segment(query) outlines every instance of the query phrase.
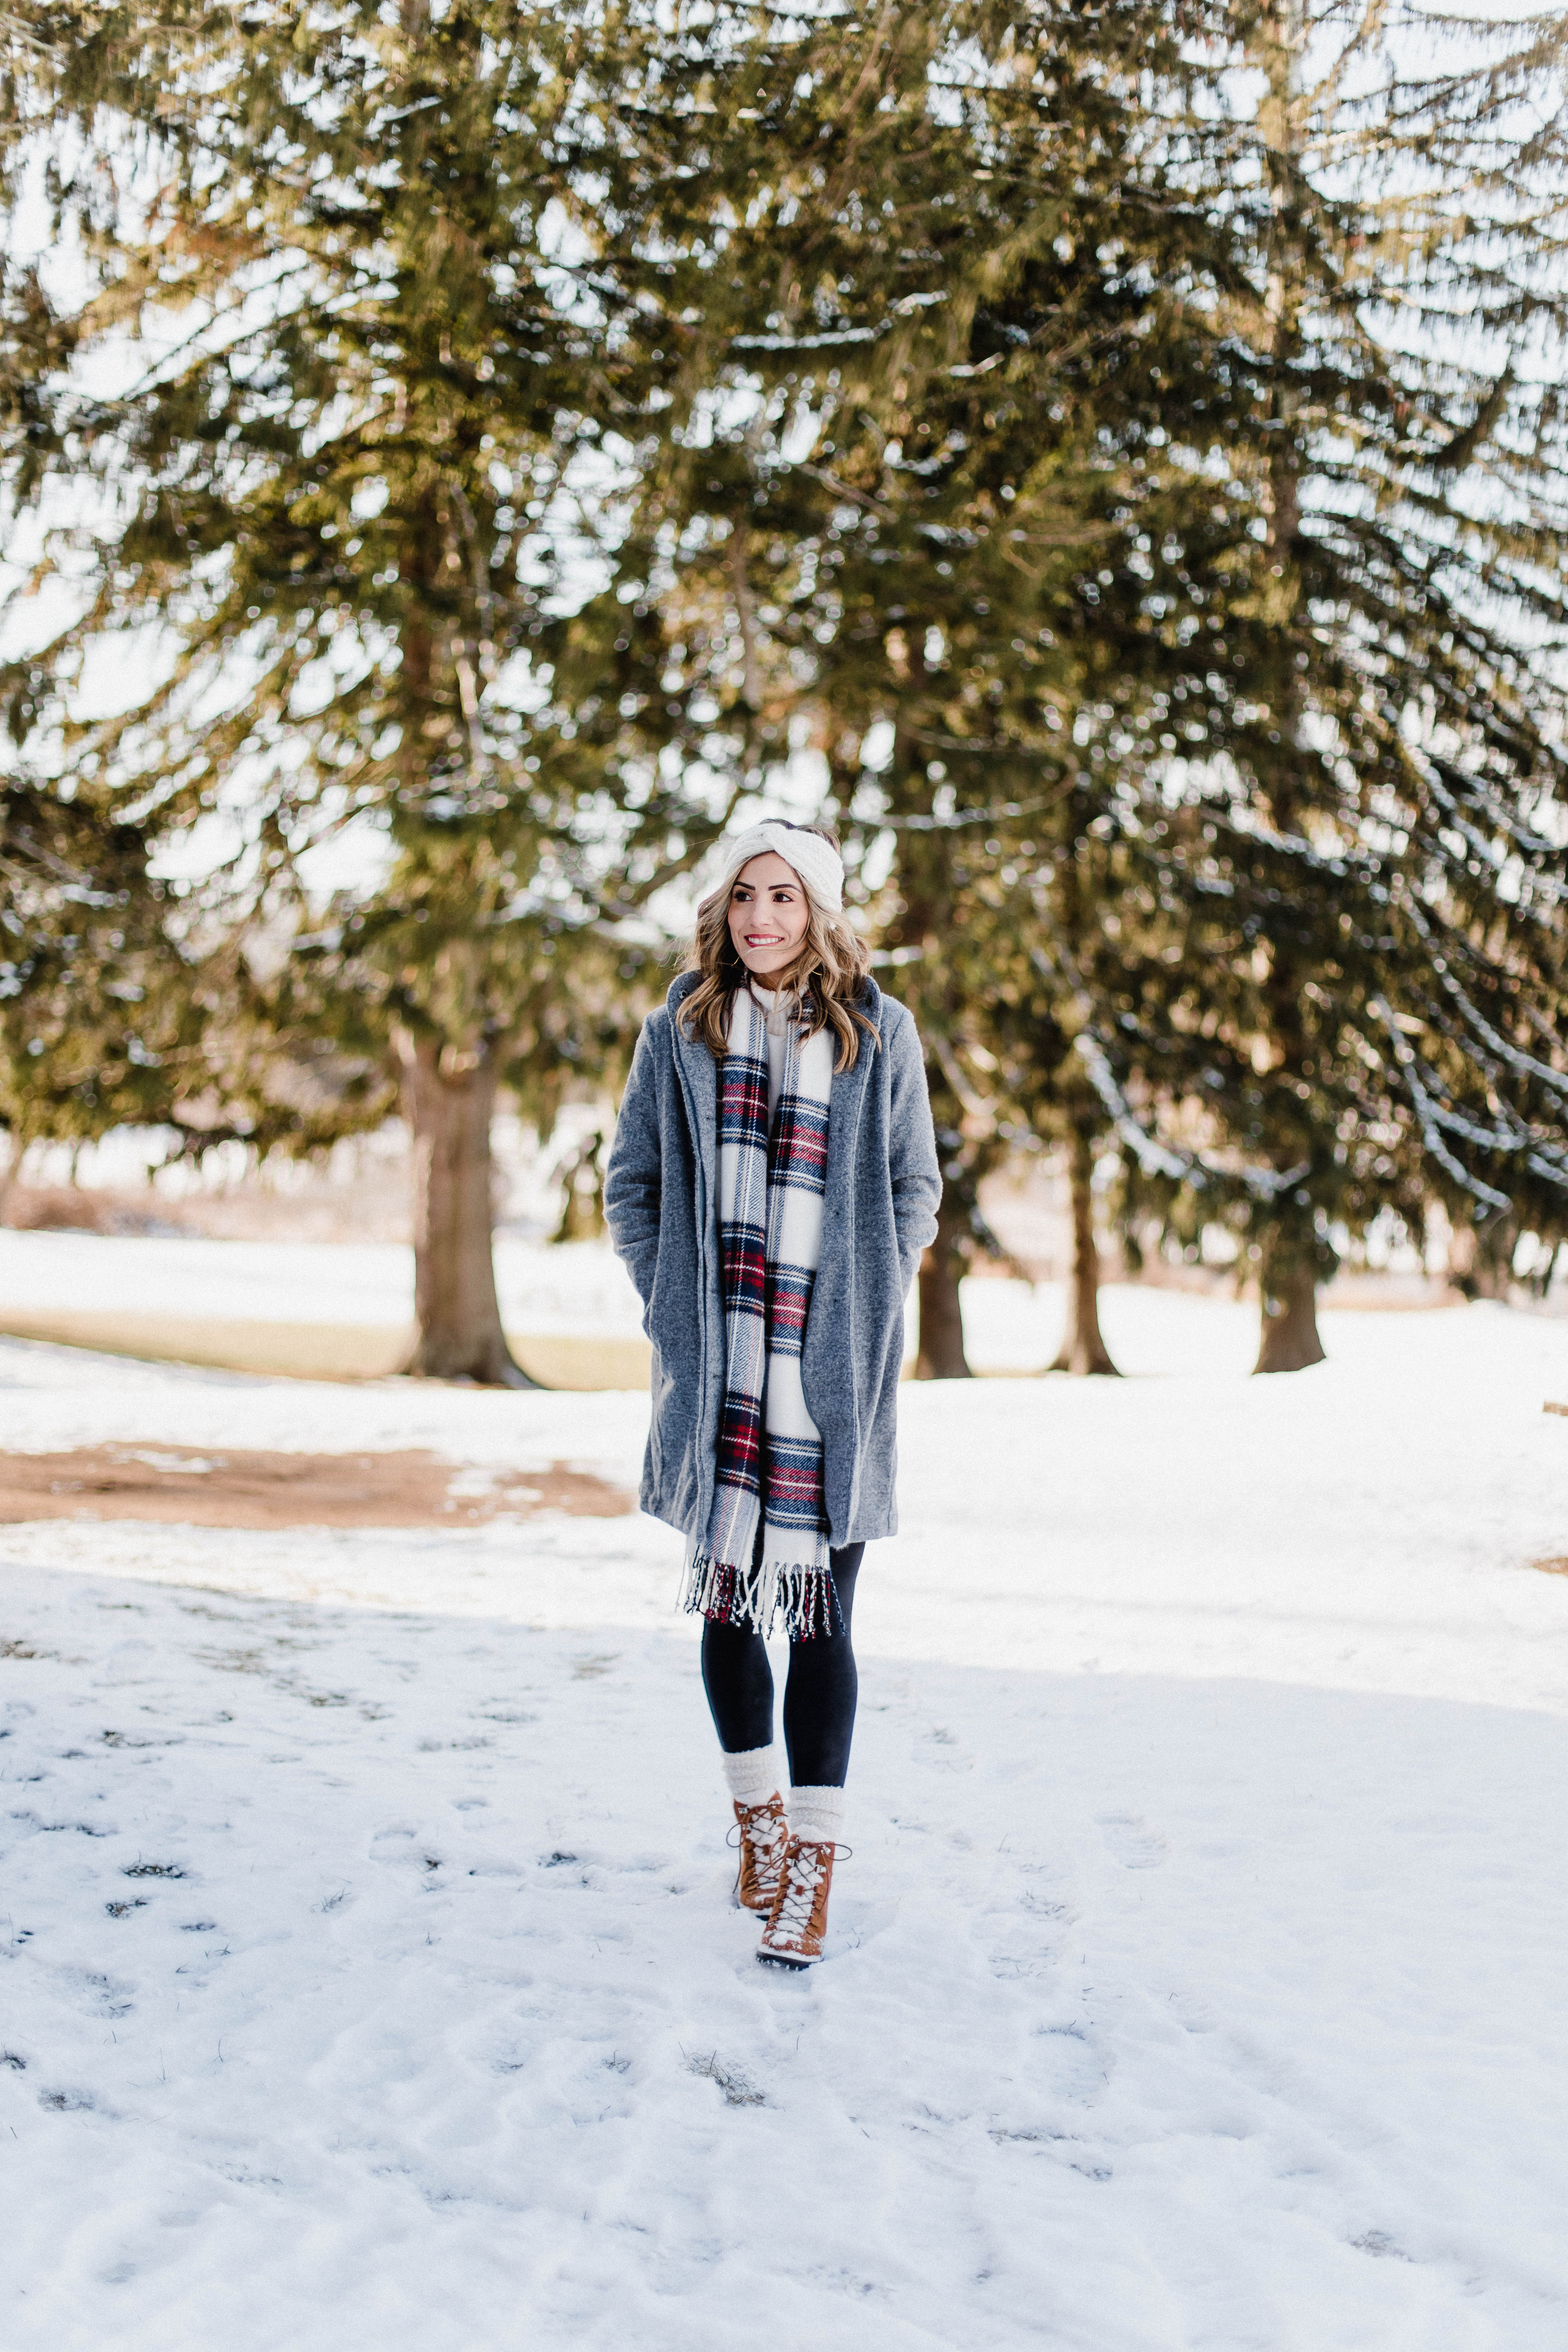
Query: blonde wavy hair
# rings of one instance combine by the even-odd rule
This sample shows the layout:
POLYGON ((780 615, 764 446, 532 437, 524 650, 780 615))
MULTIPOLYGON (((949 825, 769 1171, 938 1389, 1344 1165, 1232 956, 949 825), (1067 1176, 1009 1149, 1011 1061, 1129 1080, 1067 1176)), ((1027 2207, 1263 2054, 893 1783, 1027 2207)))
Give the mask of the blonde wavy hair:
MULTIPOLYGON (((807 1036, 830 1026, 837 1041, 836 1068, 850 1070, 858 1059, 862 1034, 879 1044, 877 1026, 858 1003, 870 964, 870 951, 842 917, 821 908, 803 881, 807 905, 807 929, 796 958, 783 972, 769 976, 773 988, 793 992, 802 1009, 807 1036)), ((728 920, 734 875, 699 905, 695 937, 682 969, 700 974, 700 984, 681 1004, 678 1016, 684 1034, 707 1044, 716 1059, 724 1056, 732 996, 751 977, 734 949, 728 920)), ((799 827, 819 835, 838 852, 838 839, 824 826, 799 827)))

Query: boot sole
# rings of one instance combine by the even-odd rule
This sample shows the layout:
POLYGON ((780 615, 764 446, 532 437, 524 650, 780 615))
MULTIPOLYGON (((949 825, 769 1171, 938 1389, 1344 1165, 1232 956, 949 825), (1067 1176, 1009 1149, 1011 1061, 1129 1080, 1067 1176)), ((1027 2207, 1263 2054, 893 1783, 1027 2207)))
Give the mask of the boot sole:
POLYGON ((760 1949, 755 1956, 758 1963, 796 1971, 804 1970, 820 1962, 821 1955, 811 1957, 786 1954, 760 1949))

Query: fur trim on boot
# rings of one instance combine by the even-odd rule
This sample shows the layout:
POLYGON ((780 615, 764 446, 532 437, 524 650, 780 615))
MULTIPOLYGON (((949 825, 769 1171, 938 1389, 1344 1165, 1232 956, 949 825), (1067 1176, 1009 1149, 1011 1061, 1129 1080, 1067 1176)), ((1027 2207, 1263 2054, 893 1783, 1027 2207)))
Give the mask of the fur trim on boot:
POLYGON ((737 1801, 753 1807, 780 1790, 777 1752, 772 1743, 765 1747, 742 1751, 721 1751, 721 1765, 730 1795, 737 1801))
POLYGON ((807 1843, 834 1843, 841 1842, 845 1821, 846 1791, 841 1785, 791 1785, 786 1803, 787 1816, 793 1835, 807 1843))

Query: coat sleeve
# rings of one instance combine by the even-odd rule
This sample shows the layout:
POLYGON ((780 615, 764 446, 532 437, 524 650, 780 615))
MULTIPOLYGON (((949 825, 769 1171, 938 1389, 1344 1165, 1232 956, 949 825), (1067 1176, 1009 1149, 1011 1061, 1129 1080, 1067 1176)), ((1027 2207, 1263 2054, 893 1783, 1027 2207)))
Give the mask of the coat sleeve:
POLYGON ((885 1048, 889 1061, 890 1102, 889 1137, 889 1172, 904 1294, 909 1296, 922 1252, 936 1236, 942 1182, 921 1048, 913 1019, 906 1013, 889 1024, 885 1048))
POLYGON ((604 1213, 614 1248, 626 1265, 646 1308, 651 1296, 658 1255, 662 1183, 661 1132, 657 1044, 651 1018, 642 1028, 620 1110, 607 1165, 604 1192, 604 1213))

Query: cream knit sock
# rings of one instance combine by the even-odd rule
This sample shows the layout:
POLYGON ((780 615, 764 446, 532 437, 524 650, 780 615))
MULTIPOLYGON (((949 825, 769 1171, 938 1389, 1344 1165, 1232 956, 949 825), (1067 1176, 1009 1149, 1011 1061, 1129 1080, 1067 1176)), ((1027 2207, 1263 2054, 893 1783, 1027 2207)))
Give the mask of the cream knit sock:
POLYGON ((845 1791, 841 1786, 821 1786, 792 1787, 785 1803, 791 1835, 810 1843, 828 1843, 839 1841, 844 1822, 845 1791))
POLYGON ((733 1801, 752 1807, 762 1802, 780 1788, 775 1748, 771 1745, 749 1751, 721 1752, 721 1764, 727 1786, 733 1801))

